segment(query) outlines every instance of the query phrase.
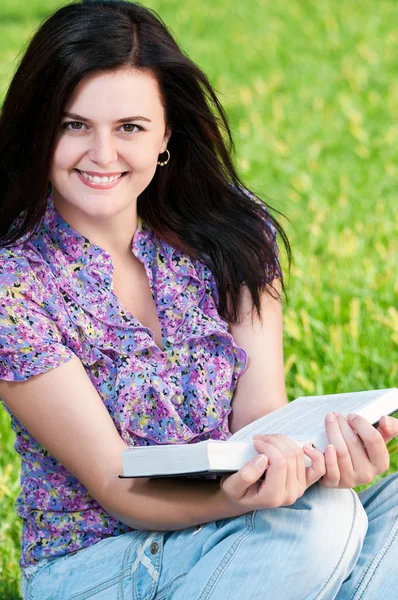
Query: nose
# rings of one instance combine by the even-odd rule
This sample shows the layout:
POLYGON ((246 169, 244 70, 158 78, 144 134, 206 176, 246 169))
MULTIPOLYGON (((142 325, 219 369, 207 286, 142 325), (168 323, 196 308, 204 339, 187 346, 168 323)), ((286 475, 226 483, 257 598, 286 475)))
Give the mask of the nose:
POLYGON ((115 140, 113 140, 111 134, 106 132, 98 132, 92 139, 92 145, 88 151, 88 155, 91 161, 102 167, 106 167, 118 160, 118 157, 115 140))

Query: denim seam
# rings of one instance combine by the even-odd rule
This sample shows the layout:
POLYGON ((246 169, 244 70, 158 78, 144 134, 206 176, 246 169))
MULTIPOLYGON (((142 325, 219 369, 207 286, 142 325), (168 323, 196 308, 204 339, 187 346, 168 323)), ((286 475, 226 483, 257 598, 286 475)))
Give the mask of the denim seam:
POLYGON ((146 540, 150 533, 142 530, 141 529, 135 537, 131 545, 133 552, 131 557, 132 563, 129 567, 131 576, 132 578, 131 582, 132 588, 132 596, 133 600, 139 600, 138 587, 139 580, 138 579, 138 573, 136 569, 133 573, 132 570, 132 566, 137 556, 137 552, 138 548, 144 544, 146 540))
POLYGON ((362 504, 365 504, 368 497, 372 496, 374 493, 373 485, 363 490, 358 495, 358 496, 362 504))
MULTIPOLYGON (((174 579, 165 587, 158 591, 156 596, 156 600, 167 600, 169 591, 176 583, 178 581, 185 577, 191 571, 189 570, 181 574, 174 579)), ((233 543, 228 552, 229 553, 234 546, 236 544, 240 542, 242 538, 247 537, 247 535, 251 535, 253 531, 253 524, 249 522, 251 513, 247 513, 245 518, 246 526, 246 531, 242 533, 240 537, 233 543), (249 530, 250 526, 252 528, 249 530)), ((254 516, 256 511, 253 511, 253 518, 254 516)), ((201 595, 198 600, 202 599, 201 595)), ((227 519, 228 521, 233 519, 227 519)), ((201 593, 203 594, 205 590, 201 593)))
POLYGON ((218 566, 209 579, 205 587, 197 600, 208 600, 222 574, 245 539, 254 533, 254 516, 257 511, 253 511, 246 514, 245 519, 246 529, 233 543, 221 561, 218 566))
MULTIPOLYGON (((37 566, 36 570, 33 572, 31 576, 25 576, 28 580, 26 591, 26 595, 28 600, 34 600, 33 595, 32 597, 33 585, 37 576, 39 576, 41 572, 45 570, 51 563, 50 559, 49 561, 37 566)), ((57 594, 59 592, 58 591, 59 587, 57 590, 57 594)))
POLYGON ((31 593, 32 582, 35 575, 43 569, 46 565, 43 564, 41 568, 37 568, 33 573, 34 574, 25 574, 22 570, 21 577, 23 576, 25 578, 26 582, 26 596, 27 600, 32 600, 31 593))
POLYGON ((74 595, 69 597, 69 600, 84 600, 91 597, 95 594, 108 588, 115 583, 117 583, 121 578, 119 574, 104 581, 100 584, 87 590, 74 595))
MULTIPOLYGON (((69 560, 77 554, 81 555, 83 553, 91 548, 90 545, 82 548, 77 551, 72 552, 59 556, 41 559, 37 565, 33 565, 36 567, 31 575, 25 575, 26 579, 28 580, 26 590, 26 596, 27 600, 33 600, 31 593, 31 589, 36 578, 45 568, 50 567, 55 563, 64 562, 69 560), (42 565, 40 561, 43 561, 42 565)), ((55 597, 58 597, 59 593, 62 583, 62 578, 55 593, 55 597)), ((23 568, 21 571, 23 572, 23 568)))
POLYGON ((352 524, 345 546, 341 555, 333 571, 326 582, 323 587, 314 599, 315 600, 322 599, 323 595, 326 590, 339 567, 345 557, 348 548, 353 534, 354 528, 357 518, 357 505, 355 501, 356 493, 350 488, 351 495, 353 502, 354 507, 352 524))
POLYGON ((187 576, 190 571, 191 570, 189 570, 179 575, 174 579, 165 587, 158 591, 156 597, 157 600, 165 598, 167 598, 169 590, 181 579, 187 576))
POLYGON ((132 546, 138 535, 138 533, 134 532, 132 541, 127 547, 123 555, 123 558, 121 571, 119 574, 119 578, 117 594, 117 600, 124 600, 124 590, 123 581, 124 579, 130 571, 129 563, 132 546))
POLYGON ((85 598, 90 598, 93 594, 108 588, 115 582, 119 583, 118 584, 118 598, 124 599, 123 585, 123 581, 130 575, 131 570, 128 562, 132 547, 138 537, 137 532, 132 541, 127 548, 124 554, 121 572, 98 585, 93 588, 90 588, 76 595, 70 596, 68 600, 85 600, 85 598), (121 590, 121 597, 120 594, 120 589, 121 590))
POLYGON ((146 596, 141 600, 152 600, 156 594, 159 586, 161 571, 162 562, 161 559, 163 551, 163 547, 161 547, 158 552, 156 556, 151 560, 153 560, 152 565, 156 567, 157 573, 157 580, 153 579, 151 587, 146 596))
MULTIPOLYGON (((163 551, 163 536, 159 538, 159 549, 156 557, 151 560, 152 564, 159 568, 158 577, 156 580, 152 579, 149 590, 141 600, 149 600, 155 596, 159 585, 161 566, 161 558, 163 551)), ((132 598, 138 600, 139 600, 138 589, 139 578, 138 575, 138 569, 136 569, 132 572, 132 565, 129 566, 130 574, 132 573, 132 598)), ((134 558, 134 562, 136 559, 138 554, 138 550, 145 545, 148 538, 152 537, 154 533, 158 533, 160 532, 149 531, 147 532, 140 532, 142 535, 142 540, 135 549, 134 558)), ((139 535, 135 540, 139 540, 139 535)))
POLYGON ((365 570, 357 585, 354 590, 351 600, 360 600, 362 597, 371 579, 375 574, 384 556, 392 544, 398 533, 398 514, 384 544, 365 570))

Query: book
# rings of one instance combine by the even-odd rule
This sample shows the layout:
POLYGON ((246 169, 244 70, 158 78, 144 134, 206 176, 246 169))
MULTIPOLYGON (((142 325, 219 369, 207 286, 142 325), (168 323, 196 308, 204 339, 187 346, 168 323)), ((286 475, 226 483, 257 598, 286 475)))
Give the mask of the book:
MULTIPOLYGON (((328 443, 324 422, 326 415, 330 412, 338 412, 346 416, 351 413, 359 414, 375 426, 383 415, 391 415, 398 411, 398 388, 385 389, 316 396, 302 396, 276 410, 252 422, 235 433, 227 441, 209 440, 187 444, 172 444, 131 447, 122 452, 123 475, 118 478, 151 477, 201 476, 212 475, 217 476, 238 471, 243 465, 258 454, 254 447, 253 436, 259 434, 282 434, 291 438, 299 445, 312 444, 323 453, 328 443)), ((310 462, 309 458, 305 456, 307 467, 310 462)))

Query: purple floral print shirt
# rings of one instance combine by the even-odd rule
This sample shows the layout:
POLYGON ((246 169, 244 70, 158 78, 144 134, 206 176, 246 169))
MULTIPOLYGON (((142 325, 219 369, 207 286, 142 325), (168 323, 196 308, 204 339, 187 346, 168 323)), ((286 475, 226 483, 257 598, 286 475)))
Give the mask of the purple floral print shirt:
MULTIPOLYGON (((50 196, 45 216, 36 236, 0 250, 0 380, 23 381, 50 370, 75 357, 79 358, 106 407, 121 437, 129 445, 188 443, 210 439, 227 439, 230 435, 228 423, 232 397, 238 378, 244 371, 247 360, 246 352, 236 345, 228 330, 228 324, 219 315, 216 308, 217 292, 214 278, 207 266, 181 253, 160 239, 143 222, 139 222, 132 243, 132 252, 145 266, 161 327, 164 351, 155 344, 153 332, 138 322, 120 303, 112 290, 113 267, 110 255, 71 228, 58 213, 50 196)), ((20 563, 22 569, 44 558, 53 558, 74 552, 108 537, 131 531, 130 527, 108 514, 73 475, 36 441, 3 403, 11 418, 11 425, 16 435, 15 448, 21 457, 21 491, 15 503, 16 512, 23 521, 20 563)))

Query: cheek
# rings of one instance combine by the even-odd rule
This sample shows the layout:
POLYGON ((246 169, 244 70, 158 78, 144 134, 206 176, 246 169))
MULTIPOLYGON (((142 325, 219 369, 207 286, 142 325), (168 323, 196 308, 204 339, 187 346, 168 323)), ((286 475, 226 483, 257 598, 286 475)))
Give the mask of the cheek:
POLYGON ((130 162, 137 170, 148 171, 153 171, 156 169, 163 138, 156 136, 149 138, 149 136, 145 139, 135 140, 137 143, 131 145, 129 150, 130 162))
POLYGON ((153 169, 157 162, 158 158, 158 154, 155 148, 148 146, 141 146, 137 145, 137 146, 130 150, 126 158, 127 162, 131 165, 136 172, 146 172, 149 170, 153 169))
POLYGON ((131 158, 130 163, 132 170, 132 174, 131 183, 138 197, 150 183, 154 176, 157 169, 162 168, 157 165, 158 155, 157 151, 153 152, 143 153, 143 152, 138 156, 131 158))
POLYGON ((51 168, 51 172, 54 173, 59 170, 70 169, 74 167, 78 158, 79 154, 79 150, 76 144, 68 143, 68 139, 62 139, 57 143, 53 156, 53 159, 51 168))

